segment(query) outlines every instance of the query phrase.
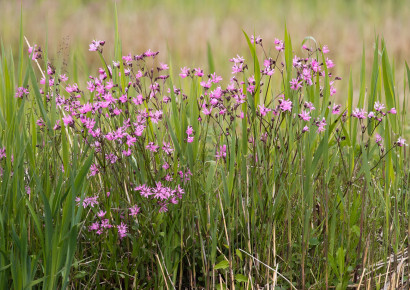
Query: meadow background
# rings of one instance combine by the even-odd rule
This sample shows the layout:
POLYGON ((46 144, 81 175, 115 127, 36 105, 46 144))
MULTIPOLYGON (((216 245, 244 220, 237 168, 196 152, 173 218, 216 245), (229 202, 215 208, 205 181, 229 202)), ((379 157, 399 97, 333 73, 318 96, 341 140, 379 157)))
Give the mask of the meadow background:
POLYGON ((170 1, 0 1, 0 200, 0 288, 31 289, 96 289, 236 289, 392 289, 409 287, 410 213, 408 140, 410 140, 408 115, 410 71, 407 65, 410 53, 410 7, 406 1, 170 1), (30 60, 25 35, 31 45, 41 45, 44 59, 30 60), (261 35, 266 55, 249 37, 261 35), (202 68, 205 72, 183 70, 185 66, 202 68), (306 36, 314 37, 305 42, 311 50, 301 49, 306 36), (233 68, 239 80, 230 82, 233 68), (93 39, 105 40, 105 44, 95 43, 89 46, 93 39), (154 59, 148 49, 161 52, 154 59), (141 55, 136 59, 127 58, 128 53, 141 55))
MULTIPOLYGON (((226 76, 229 72, 229 59, 237 54, 244 55, 248 52, 247 43, 243 40, 242 28, 250 34, 254 32, 268 41, 283 35, 285 24, 295 41, 300 44, 306 36, 313 36, 323 45, 327 44, 332 47, 332 58, 338 68, 338 74, 342 77, 347 77, 351 69, 354 76, 358 76, 360 71, 358 64, 361 60, 363 44, 367 49, 366 58, 369 72, 375 35, 381 35, 385 38, 389 51, 398 67, 397 74, 398 80, 402 81, 404 61, 409 54, 410 33, 407 28, 410 24, 410 8, 407 2, 402 0, 385 1, 375 0, 342 1, 338 0, 324 1, 269 1, 263 0, 245 1, 229 0, 191 1, 173 0, 151 1, 147 0, 131 1, 117 1, 119 32, 124 54, 142 52, 148 49, 161 52, 160 59, 166 61, 170 56, 175 67, 192 66, 206 67, 208 63, 207 52, 209 43, 212 50, 216 70, 226 76)), ((45 44, 47 38, 49 46, 48 50, 50 59, 63 59, 67 66, 62 69, 72 71, 73 58, 78 60, 78 70, 80 75, 87 77, 91 65, 99 62, 98 57, 91 55, 86 49, 90 39, 103 39, 107 41, 106 51, 113 53, 114 34, 113 1, 87 1, 83 0, 63 1, 33 1, 25 0, 21 2, 23 10, 23 30, 31 42, 45 44)), ((2 21, 0 32, 4 45, 17 49, 19 36, 20 1, 9 1, 1 0, 0 16, 2 21)), ((297 52, 301 46, 295 46, 297 52)))

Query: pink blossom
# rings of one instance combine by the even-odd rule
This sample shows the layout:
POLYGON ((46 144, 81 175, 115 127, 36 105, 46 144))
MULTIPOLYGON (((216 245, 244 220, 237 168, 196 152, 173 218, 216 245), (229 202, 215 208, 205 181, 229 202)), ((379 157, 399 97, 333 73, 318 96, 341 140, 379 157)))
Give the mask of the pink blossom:
POLYGON ((149 57, 154 57, 160 53, 158 52, 152 52, 149 48, 144 54, 144 56, 149 57))
POLYGON ((242 63, 244 62, 244 58, 238 55, 236 56, 238 57, 230 59, 229 61, 231 62, 238 63, 242 63))
POLYGON ((292 107, 292 103, 289 99, 287 100, 281 100, 281 102, 279 106, 280 108, 283 112, 287 111, 291 112, 292 107))
POLYGON ((100 226, 99 222, 95 222, 90 226, 89 227, 89 231, 97 231, 100 227, 100 226))
POLYGON ((181 73, 179 74, 181 78, 185 78, 189 75, 190 71, 190 69, 186 67, 182 68, 181 69, 181 73))
POLYGON ((66 88, 66 91, 69 93, 75 93, 79 92, 78 86, 75 82, 75 84, 70 85, 72 86, 68 85, 66 88))
POLYGON ((193 134, 193 130, 192 126, 188 126, 186 132, 187 135, 189 135, 193 134))
POLYGON ((284 49, 284 45, 283 41, 279 40, 280 39, 275 38, 274 44, 276 45, 275 48, 275 49, 279 51, 283 51, 284 49))
POLYGON ((383 139, 380 134, 376 133, 375 138, 375 140, 378 145, 378 146, 382 146, 383 139))
MULTIPOLYGON (((98 199, 98 196, 94 196, 90 197, 87 197, 83 200, 82 205, 85 208, 90 207, 94 208, 93 207, 99 203, 97 199, 98 199)), ((77 203, 77 206, 79 206, 81 201, 81 198, 78 197, 75 199, 77 203)))
POLYGON ((304 110, 302 110, 302 112, 298 115, 300 119, 301 119, 305 121, 309 121, 311 119, 310 112, 308 112, 304 110))
POLYGON ((168 70, 169 68, 167 64, 161 63, 160 62, 159 70, 168 70))
POLYGON ((304 106, 312 111, 316 109, 315 108, 313 104, 314 103, 309 102, 305 102, 304 106))
POLYGON ((134 207, 129 208, 130 212, 131 213, 128 215, 133 216, 139 215, 138 214, 140 211, 140 207, 139 207, 136 205, 132 206, 134 207))
POLYGON ((6 148, 4 147, 2 148, 0 148, 0 160, 3 160, 1 159, 6 158, 6 148))
POLYGON ((336 114, 335 115, 340 113, 340 111, 341 105, 336 105, 336 103, 333 107, 332 112, 332 114, 336 114))
POLYGON ((195 68, 194 71, 194 75, 199 76, 197 77, 202 77, 204 74, 202 69, 200 68, 195 68))
POLYGON ((205 115, 210 115, 212 111, 212 107, 209 108, 209 110, 204 102, 202 113, 205 115))
POLYGON ((212 85, 212 84, 211 80, 207 80, 209 81, 204 81, 200 82, 200 85, 206 89, 209 89, 212 85))
POLYGON ((393 114, 397 114, 397 112, 395 108, 391 108, 393 109, 390 109, 387 113, 393 114))
POLYGON ((262 38, 259 36, 255 37, 254 35, 251 35, 250 40, 251 43, 254 44, 261 44, 262 42, 262 38))
POLYGON ((155 153, 158 151, 159 147, 160 146, 155 145, 155 143, 153 142, 149 142, 147 146, 146 145, 146 149, 147 149, 152 152, 155 153))
POLYGON ((16 98, 23 98, 23 97, 28 95, 29 93, 29 92, 26 88, 22 87, 18 87, 16 90, 16 92, 14 96, 16 98))
POLYGON ((304 126, 303 130, 302 128, 302 133, 309 131, 309 127, 308 126, 304 126))
POLYGON ((92 164, 90 168, 90 176, 95 176, 99 171, 99 170, 96 164, 92 164))
POLYGON ((326 54, 330 52, 327 45, 325 45, 322 47, 322 51, 325 55, 326 54))
POLYGON ((327 58, 326 60, 326 64, 327 68, 331 68, 335 66, 334 65, 333 61, 327 58))
POLYGON ((302 88, 302 82, 297 79, 292 79, 290 82, 291 85, 291 89, 294 90, 299 90, 297 89, 302 88))
POLYGON ((217 73, 213 73, 211 76, 211 82, 214 83, 220 83, 218 82, 222 81, 222 77, 217 75, 215 74, 217 73))
POLYGON ((404 139, 400 137, 399 137, 396 143, 399 147, 407 146, 409 145, 405 143, 405 139, 404 139))
POLYGON ((355 108, 357 109, 353 110, 352 115, 354 117, 360 119, 365 119, 367 114, 367 112, 363 109, 355 108))
POLYGON ((312 59, 311 64, 312 68, 315 72, 319 72, 321 71, 321 67, 317 60, 316 59, 312 59))
POLYGON ((100 210, 97 214, 97 216, 101 218, 105 216, 106 212, 107 211, 100 210))
POLYGON ((385 110, 385 105, 376 101, 374 105, 374 109, 378 112, 381 112, 384 108, 385 110))
POLYGON ((66 116, 62 118, 63 121, 66 127, 67 126, 74 124, 74 121, 71 115, 66 115, 66 116))
POLYGON ((319 133, 325 131, 325 128, 323 128, 327 125, 326 121, 327 120, 323 117, 321 121, 316 122, 316 126, 318 126, 317 132, 319 133))
POLYGON ((93 40, 91 44, 89 46, 89 51, 97 51, 102 48, 103 45, 104 47, 105 41, 93 40))
POLYGON ((41 118, 37 120, 36 123, 39 127, 41 127, 45 125, 45 124, 42 118, 41 118))
POLYGON ((220 145, 219 152, 217 149, 216 155, 215 155, 218 161, 221 158, 226 158, 226 150, 227 148, 225 144, 221 146, 220 145))
POLYGON ((271 109, 267 108, 262 104, 263 105, 258 105, 260 112, 260 113, 262 116, 266 116, 267 113, 271 111, 271 109))
POLYGON ((170 143, 163 142, 163 146, 162 149, 167 155, 171 155, 174 150, 171 146, 170 143))

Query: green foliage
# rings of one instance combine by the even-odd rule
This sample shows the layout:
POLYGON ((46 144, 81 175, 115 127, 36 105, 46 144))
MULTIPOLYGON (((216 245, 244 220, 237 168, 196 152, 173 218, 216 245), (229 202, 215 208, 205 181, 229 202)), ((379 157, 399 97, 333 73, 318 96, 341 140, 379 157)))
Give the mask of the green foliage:
MULTIPOLYGON (((143 147, 129 158, 125 166, 108 167, 84 140, 69 127, 62 124, 58 134, 52 126, 64 117, 53 102, 43 101, 36 69, 24 55, 22 32, 17 66, 9 53, 2 48, 0 63, 0 148, 7 148, 7 157, 1 160, 0 197, 3 202, 0 209, 0 288, 39 288, 49 289, 114 287, 121 288, 226 288, 271 285, 286 288, 324 288, 331 286, 341 289, 357 284, 363 271, 373 271, 363 280, 375 287, 375 280, 367 280, 387 271, 388 263, 375 267, 380 261, 394 260, 397 266, 397 255, 407 248, 408 210, 408 158, 405 149, 393 143, 409 129, 403 126, 407 119, 405 107, 398 109, 400 99, 394 77, 394 67, 389 61, 385 43, 376 38, 371 77, 366 77, 365 51, 363 47, 358 99, 353 92, 355 81, 351 74, 348 84, 347 108, 338 116, 334 116, 329 108, 331 82, 324 54, 318 52, 316 56, 324 65, 323 88, 318 84, 303 88, 300 94, 291 89, 290 82, 296 75, 292 66, 293 50, 289 33, 285 30, 282 81, 280 85, 261 84, 262 76, 259 61, 263 56, 244 31, 253 66, 245 73, 254 75, 257 90, 246 94, 246 102, 239 107, 245 113, 242 120, 226 121, 223 116, 205 117, 200 121, 200 96, 204 96, 204 89, 196 81, 181 83, 187 98, 176 95, 173 90, 176 79, 171 76, 166 85, 170 90, 170 106, 164 109, 163 128, 149 121, 144 146, 151 142, 172 141, 175 150, 172 154, 174 174, 181 168, 189 168, 194 175, 186 185, 184 199, 165 213, 159 213, 146 205, 135 220, 129 218, 131 234, 122 240, 115 234, 100 237, 89 231, 90 217, 97 215, 97 209, 77 206, 76 197, 82 202, 87 195, 101 193, 101 208, 118 223, 123 220, 119 209, 142 203, 139 195, 132 190, 131 185, 146 184, 153 186, 158 181, 153 168, 158 172, 159 157, 149 157, 143 147), (258 110, 259 105, 273 103, 280 92, 294 104, 292 113, 284 113, 272 119, 274 131, 267 133, 258 110), (311 101, 317 109, 311 116, 327 123, 326 130, 319 134, 312 125, 310 132, 302 132, 301 123, 294 117, 304 109, 300 98, 311 101), (371 119, 359 120, 351 117, 355 107, 372 109, 376 101, 386 103, 388 108, 396 107, 398 114, 389 114, 380 124, 371 119), (15 87, 30 84, 30 98, 14 98, 15 87), (99 161, 104 171, 94 178, 87 178, 91 165, 99 161), (215 159, 215 145, 227 144, 226 157, 215 159), (187 144, 185 130, 189 124, 195 131, 195 141, 187 144), (376 132, 383 137, 385 148, 382 152, 374 141, 376 132), (35 125, 38 118, 44 119, 45 127, 35 125), (260 139, 263 133, 272 134, 265 140, 260 139)), ((124 93, 127 81, 122 63, 113 76, 120 85, 116 98, 124 93)), ((121 59, 121 45, 116 18, 115 59, 121 59)), ((98 118, 98 123, 111 128, 119 127, 114 118, 105 123, 98 118)), ((212 50, 208 47, 209 68, 213 70, 215 66, 212 50)), ((102 53, 98 52, 107 76, 111 73, 102 53)), ((408 85, 410 86, 410 71, 406 64, 408 85)), ((244 76, 244 92, 248 85, 244 76)))

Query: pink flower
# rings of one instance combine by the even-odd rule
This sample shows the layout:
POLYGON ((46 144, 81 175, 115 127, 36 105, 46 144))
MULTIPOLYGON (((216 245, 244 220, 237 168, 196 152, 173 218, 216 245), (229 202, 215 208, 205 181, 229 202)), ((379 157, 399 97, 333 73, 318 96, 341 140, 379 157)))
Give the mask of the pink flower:
POLYGON ((193 134, 193 130, 192 126, 188 126, 186 132, 187 135, 189 135, 193 134))
POLYGON ((202 77, 204 74, 202 69, 200 68, 195 68, 194 71, 194 75, 199 76, 197 77, 202 77))
POLYGON ((106 159, 112 163, 110 164, 113 164, 117 162, 118 158, 115 154, 111 153, 107 154, 106 155, 106 159))
POLYGON ((276 45, 275 48, 275 49, 279 51, 283 51, 284 49, 284 45, 283 41, 279 40, 280 39, 275 38, 274 44, 276 45))
POLYGON ((222 145, 224 146, 220 146, 219 151, 217 149, 216 155, 215 155, 218 161, 221 158, 226 158, 226 147, 227 149, 226 145, 222 145))
POLYGON ((382 146, 383 138, 381 137, 382 136, 376 133, 375 137, 376 141, 376 143, 379 145, 377 146, 382 146))
POLYGON ((220 83, 218 82, 222 81, 222 77, 217 75, 215 74, 217 73, 213 73, 211 76, 211 82, 214 83, 220 83))
POLYGON ((308 112, 304 110, 302 110, 302 112, 298 115, 300 119, 301 119, 305 121, 309 121, 311 119, 310 112, 308 112))
POLYGON ((59 79, 63 82, 64 82, 68 81, 68 77, 64 74, 63 74, 59 76, 59 79))
POLYGON ((66 127, 67 126, 74 124, 74 121, 71 115, 68 115, 62 118, 62 119, 66 127))
POLYGON ((333 107, 332 112, 332 114, 336 114, 335 115, 340 113, 340 111, 341 105, 336 105, 336 103, 333 107))
POLYGON ((160 146, 155 145, 155 143, 153 142, 149 142, 147 146, 146 145, 146 149, 147 149, 152 152, 155 153, 158 151, 159 147, 160 146))
POLYGON ((271 111, 271 109, 267 108, 263 105, 258 105, 260 112, 260 113, 262 116, 266 116, 267 113, 271 111))
POLYGON ((209 81, 204 81, 200 82, 200 85, 206 89, 209 89, 212 85, 212 84, 211 80, 207 80, 209 81))
POLYGON ((134 144, 137 140, 136 138, 129 135, 127 135, 127 139, 126 144, 129 146, 133 146, 134 144))
POLYGON ((326 60, 326 64, 327 68, 331 68, 335 66, 334 65, 333 61, 327 58, 326 60))
POLYGON ((255 37, 254 35, 251 35, 250 42, 253 44, 261 44, 262 42, 262 38, 259 36, 255 37))
POLYGON ((299 90, 297 89, 302 88, 302 82, 297 79, 293 79, 290 81, 291 87, 291 89, 294 90, 299 90))
POLYGON ((1 159, 6 158, 6 148, 4 147, 2 148, 0 148, 0 160, 3 160, 1 159))
POLYGON ((136 216, 140 211, 140 207, 139 207, 136 205, 132 206, 134 207, 129 208, 130 212, 130 214, 128 215, 132 216, 136 216))
POLYGON ((90 176, 95 176, 99 171, 99 170, 96 164, 92 164, 90 168, 90 176))
POLYGON ((230 59, 229 61, 231 62, 238 63, 242 63, 244 62, 244 58, 238 55, 236 56, 238 57, 230 59))
POLYGON ((26 88, 22 87, 18 87, 16 90, 16 92, 14 96, 16 98, 23 98, 23 97, 28 95, 29 93, 29 92, 26 88))
POLYGON ((281 102, 279 106, 280 108, 283 112, 287 111, 291 112, 292 107, 292 103, 289 99, 287 100, 281 100, 281 102))
POLYGON ((357 109, 353 110, 352 115, 354 117, 360 119, 365 119, 367 114, 367 112, 363 109, 355 108, 357 109))
POLYGON ((45 124, 42 118, 41 118, 37 120, 36 123, 39 127, 41 127, 45 125, 45 124))
POLYGON ((393 109, 390 109, 387 113, 393 114, 397 114, 397 112, 395 108, 391 108, 393 109))
POLYGON ((109 220, 108 219, 104 219, 103 221, 102 219, 101 226, 103 228, 111 228, 112 226, 109 222, 109 220))
POLYGON ((70 86, 69 84, 66 88, 66 91, 69 93, 78 93, 79 91, 78 85, 76 83, 70 86))
POLYGON ((187 140, 188 143, 192 143, 194 140, 194 136, 189 136, 188 135, 187 140))
MULTIPOLYGON (((83 200, 82 205, 84 208, 91 207, 95 207, 93 206, 98 205, 98 200, 97 202, 98 196, 94 196, 92 197, 87 197, 83 200)), ((82 198, 78 197, 74 200, 77 202, 77 206, 79 206, 82 198)))
POLYGON ((302 133, 309 131, 309 127, 308 126, 304 126, 303 130, 302 128, 302 133))
POLYGON ((376 101, 374 105, 374 109, 378 112, 381 112, 384 108, 385 110, 385 105, 376 101))
POLYGON ((319 133, 325 131, 325 128, 323 128, 327 125, 326 121, 327 120, 323 117, 322 121, 318 122, 316 122, 316 126, 318 126, 318 130, 316 131, 319 133))
POLYGON ((149 48, 144 54, 144 56, 149 57, 154 57, 160 53, 158 52, 152 52, 149 48))
POLYGON ((181 73, 179 74, 181 78, 185 78, 189 75, 190 71, 190 69, 186 67, 182 68, 181 69, 181 73))
POLYGON ((167 155, 171 155, 174 150, 171 146, 170 143, 163 142, 163 146, 162 149, 167 155))
POLYGON ((326 54, 330 52, 327 45, 325 45, 322 47, 322 51, 325 55, 326 54))
POLYGON ((161 63, 160 62, 159 70, 168 70, 169 68, 167 64, 161 63))
POLYGON ((304 107, 310 109, 311 111, 315 110, 315 108, 313 104, 314 103, 309 102, 305 102, 304 107))
POLYGON ((209 110, 204 102, 202 113, 205 115, 210 115, 212 111, 212 107, 211 106, 209 110))
POLYGON ((100 210, 97 214, 97 216, 101 218, 105 216, 106 212, 107 211, 100 210))
POLYGON ((89 51, 96 51, 100 49, 105 43, 105 41, 93 40, 91 44, 89 46, 89 51))
POLYGON ((405 139, 404 139, 400 137, 399 137, 396 143, 399 147, 407 146, 409 145, 405 143, 405 139))
POLYGON ((312 59, 311 64, 312 68, 315 72, 319 72, 321 71, 321 67, 319 63, 316 59, 312 59))
POLYGON ((99 222, 97 222, 93 223, 90 227, 89 225, 89 231, 94 231, 92 230, 97 231, 100 227, 100 226, 99 222))

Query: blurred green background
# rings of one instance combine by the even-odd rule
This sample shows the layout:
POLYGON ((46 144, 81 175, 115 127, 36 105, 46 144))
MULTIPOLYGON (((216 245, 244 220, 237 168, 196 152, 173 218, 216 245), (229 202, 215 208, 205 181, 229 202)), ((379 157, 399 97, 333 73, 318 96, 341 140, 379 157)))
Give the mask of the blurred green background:
POLYGON ((96 54, 88 52, 88 45, 92 39, 107 40, 105 51, 112 54, 114 34, 114 8, 116 2, 118 13, 120 34, 124 54, 138 54, 148 49, 161 51, 158 59, 168 63, 170 56, 174 67, 191 66, 203 66, 207 72, 207 42, 211 45, 216 70, 227 78, 230 74, 229 58, 238 54, 248 57, 247 45, 241 30, 243 29, 249 34, 261 35, 267 50, 272 50, 274 37, 283 38, 285 23, 291 35, 295 52, 299 53, 300 45, 305 36, 313 36, 322 44, 327 44, 331 51, 330 56, 336 63, 336 74, 346 79, 351 68, 354 76, 358 76, 363 44, 366 48, 366 58, 370 64, 375 35, 379 34, 386 39, 388 50, 396 66, 396 78, 399 83, 403 78, 403 64, 410 54, 410 6, 407 0, 380 1, 358 0, 332 0, 326 1, 310 0, 277 1, 261 0, 248 1, 228 0, 188 0, 169 0, 157 1, 153 0, 123 1, 102 0, 40 1, 31 0, 13 1, 0 0, 0 36, 6 48, 11 47, 15 50, 18 44, 18 32, 21 6, 23 10, 24 33, 31 43, 36 43, 44 47, 48 38, 49 59, 60 64, 68 73, 74 61, 79 64, 78 72, 80 76, 86 76, 99 65, 96 54))

